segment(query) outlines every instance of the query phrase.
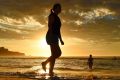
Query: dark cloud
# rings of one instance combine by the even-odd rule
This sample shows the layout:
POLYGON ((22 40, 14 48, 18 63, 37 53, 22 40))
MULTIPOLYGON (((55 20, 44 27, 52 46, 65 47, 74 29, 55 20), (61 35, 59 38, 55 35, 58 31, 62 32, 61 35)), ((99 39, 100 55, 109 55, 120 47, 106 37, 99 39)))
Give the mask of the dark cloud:
POLYGON ((68 27, 70 28, 65 30, 68 30, 73 29, 78 31, 67 31, 70 33, 66 34, 66 35, 70 35, 69 34, 73 37, 76 37, 84 39, 89 41, 102 42, 119 42, 120 40, 120 28, 117 26, 120 25, 120 19, 113 20, 105 19, 105 17, 101 19, 96 20, 98 19, 96 19, 94 23, 89 23, 81 25, 77 27, 76 27, 73 25, 66 25, 71 27, 68 27))
POLYGON ((50 9, 55 2, 60 2, 62 5, 64 10, 65 9, 70 9, 74 7, 74 5, 77 9, 76 5, 80 6, 79 7, 79 9, 80 9, 84 10, 97 7, 107 7, 112 9, 113 10, 119 11, 120 3, 120 1, 118 0, 73 0, 75 1, 71 0, 68 1, 64 0, 59 0, 61 1, 53 0, 28 0, 30 1, 26 0, 0 0, 0 15, 16 18, 20 18, 27 15, 39 15, 39 17, 42 13, 43 15, 43 13, 46 8, 49 8, 50 9))
MULTIPOLYGON (((120 26, 120 0, 68 0, 70 1, 64 0, 0 0, 0 19, 2 19, 5 17, 13 19, 20 20, 24 23, 24 18, 28 16, 32 16, 35 20, 40 22, 41 24, 45 25, 45 28, 47 28, 47 17, 53 4, 56 2, 60 2, 62 5, 63 12, 62 13, 60 16, 61 16, 62 20, 64 20, 62 31, 65 36, 70 36, 80 38, 87 40, 102 41, 116 42, 120 41, 120 28, 117 26, 120 26), (116 14, 110 14, 104 13, 104 11, 100 13, 99 11, 99 14, 104 14, 103 16, 97 16, 97 14, 95 14, 94 10, 98 8, 104 8, 109 10, 109 12, 113 12, 116 14), (78 26, 79 22, 84 22, 82 23, 84 24, 80 23, 78 26), (80 13, 85 13, 83 14, 80 13)), ((1 21, 0 28, 0 38, 10 38, 20 39, 25 37, 28 38, 32 38, 34 35, 39 34, 41 35, 44 30, 40 28, 39 27, 35 29, 34 27, 32 28, 27 28, 24 26, 20 28, 21 27, 15 26, 19 24, 15 23, 13 25, 7 24, 3 24, 1 21), (1 27, 5 27, 4 29, 1 27), (18 29, 18 33, 17 31, 18 29), (8 36, 9 35, 11 36, 8 36)))

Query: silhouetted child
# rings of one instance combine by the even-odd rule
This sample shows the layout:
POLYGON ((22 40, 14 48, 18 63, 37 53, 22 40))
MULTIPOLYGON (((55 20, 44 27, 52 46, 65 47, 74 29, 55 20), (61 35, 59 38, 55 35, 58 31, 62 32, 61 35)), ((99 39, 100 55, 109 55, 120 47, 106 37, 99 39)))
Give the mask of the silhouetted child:
POLYGON ((93 63, 93 59, 91 53, 88 59, 88 65, 90 70, 92 70, 93 63))

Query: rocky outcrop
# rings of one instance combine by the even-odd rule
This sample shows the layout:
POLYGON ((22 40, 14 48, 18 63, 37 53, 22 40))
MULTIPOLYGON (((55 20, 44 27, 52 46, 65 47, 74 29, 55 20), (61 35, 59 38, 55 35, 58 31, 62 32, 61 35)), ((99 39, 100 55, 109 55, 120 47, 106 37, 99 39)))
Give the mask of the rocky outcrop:
POLYGON ((2 47, 0 47, 0 56, 25 56, 25 54, 23 53, 18 52, 10 51, 6 48, 2 47))

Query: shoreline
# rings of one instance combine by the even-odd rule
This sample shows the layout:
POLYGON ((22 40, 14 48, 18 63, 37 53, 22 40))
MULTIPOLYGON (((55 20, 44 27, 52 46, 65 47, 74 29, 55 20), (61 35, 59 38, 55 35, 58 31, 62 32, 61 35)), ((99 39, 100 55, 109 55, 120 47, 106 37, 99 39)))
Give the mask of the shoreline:
MULTIPOLYGON (((1 59, 45 59, 49 57, 37 56, 0 56, 1 59)), ((78 57, 74 56, 62 56, 58 59, 78 59, 83 60, 81 59, 85 60, 83 59, 88 59, 89 56, 76 56, 78 57)), ((95 56, 92 58, 97 59, 110 59, 115 60, 113 59, 120 60, 120 56, 95 56)))
POLYGON ((120 78, 120 71, 116 72, 118 71, 115 71, 111 73, 110 72, 109 70, 101 71, 102 72, 96 71, 67 71, 59 70, 55 70, 55 75, 54 77, 50 77, 47 75, 46 74, 44 75, 38 74, 34 72, 36 71, 26 72, 22 72, 24 73, 18 72, 0 72, 0 80, 34 80, 38 79, 43 80, 47 80, 51 78, 59 80, 82 80, 80 79, 85 80, 89 80, 87 79, 91 80, 93 79, 94 80, 94 79, 97 80, 95 79, 99 80, 105 79, 106 80, 117 80, 115 79, 119 80, 120 78))

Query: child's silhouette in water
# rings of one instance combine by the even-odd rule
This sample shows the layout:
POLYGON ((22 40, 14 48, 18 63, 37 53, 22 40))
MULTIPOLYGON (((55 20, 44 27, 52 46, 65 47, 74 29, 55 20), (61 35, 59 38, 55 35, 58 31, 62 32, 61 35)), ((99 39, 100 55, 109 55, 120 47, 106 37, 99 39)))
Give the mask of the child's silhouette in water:
POLYGON ((92 70, 93 63, 93 59, 91 54, 88 59, 88 65, 90 70, 92 70))

